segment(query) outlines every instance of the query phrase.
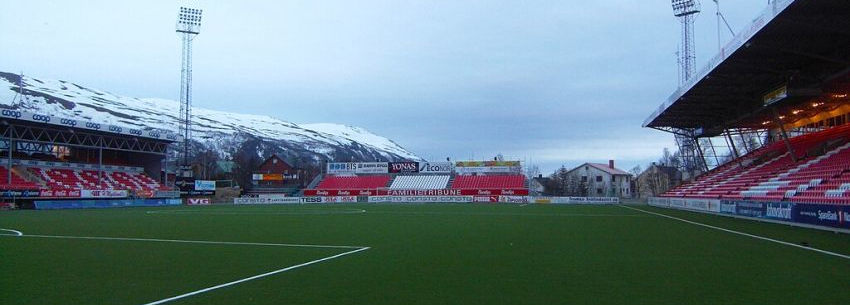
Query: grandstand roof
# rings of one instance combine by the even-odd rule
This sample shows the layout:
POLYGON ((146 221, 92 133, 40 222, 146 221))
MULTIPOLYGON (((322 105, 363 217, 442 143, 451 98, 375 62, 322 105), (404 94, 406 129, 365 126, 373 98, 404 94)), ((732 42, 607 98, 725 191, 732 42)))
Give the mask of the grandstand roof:
POLYGON ((850 0, 776 0, 752 24, 739 34, 693 78, 679 89, 648 118, 644 122, 644 127, 661 128, 701 128, 704 135, 716 135, 728 128, 762 128, 774 118, 772 110, 764 104, 769 94, 784 87, 787 97, 770 105, 776 109, 785 123, 789 123, 845 105, 850 101, 846 93, 850 87, 850 28, 850 0))

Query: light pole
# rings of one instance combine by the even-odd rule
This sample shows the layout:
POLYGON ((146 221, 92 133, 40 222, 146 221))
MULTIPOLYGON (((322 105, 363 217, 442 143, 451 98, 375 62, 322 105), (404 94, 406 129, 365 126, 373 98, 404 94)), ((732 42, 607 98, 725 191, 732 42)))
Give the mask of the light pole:
POLYGON ((186 177, 191 177, 192 173, 189 161, 189 154, 191 135, 192 75, 192 42, 195 36, 200 33, 202 10, 193 8, 183 7, 179 8, 176 26, 176 32, 181 36, 182 42, 181 86, 180 91, 180 112, 179 116, 180 134, 184 137, 182 145, 182 153, 181 176, 186 177))

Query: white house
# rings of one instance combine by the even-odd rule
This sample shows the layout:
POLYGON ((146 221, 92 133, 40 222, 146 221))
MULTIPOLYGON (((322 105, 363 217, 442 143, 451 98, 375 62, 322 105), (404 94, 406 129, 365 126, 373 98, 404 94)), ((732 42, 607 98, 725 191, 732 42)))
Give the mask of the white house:
POLYGON ((595 163, 585 163, 569 171, 568 174, 577 178, 581 185, 587 188, 586 196, 615 197, 627 198, 632 197, 631 183, 632 175, 622 170, 615 168, 614 164, 614 160, 609 160, 609 164, 595 163))

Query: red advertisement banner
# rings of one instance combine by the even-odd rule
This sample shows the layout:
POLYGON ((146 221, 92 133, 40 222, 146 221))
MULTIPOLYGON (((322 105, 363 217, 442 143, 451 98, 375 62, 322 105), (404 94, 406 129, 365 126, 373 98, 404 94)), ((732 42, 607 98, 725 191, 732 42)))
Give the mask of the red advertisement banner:
POLYGON ((81 190, 41 190, 39 196, 39 197, 60 198, 77 198, 81 197, 81 190))

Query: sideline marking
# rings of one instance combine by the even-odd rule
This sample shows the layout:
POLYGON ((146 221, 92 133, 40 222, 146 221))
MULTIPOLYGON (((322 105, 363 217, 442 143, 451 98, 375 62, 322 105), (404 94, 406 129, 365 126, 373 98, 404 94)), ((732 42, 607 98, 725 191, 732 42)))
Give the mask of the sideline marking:
POLYGON ((558 213, 508 213, 486 212, 436 212, 422 211, 418 212, 396 211, 368 211, 368 214, 385 214, 408 215, 418 216, 433 215, 453 215, 476 216, 531 216, 554 217, 652 217, 639 214, 584 214, 576 213, 578 214, 558 213))
POLYGON ((21 236, 24 234, 21 232, 16 230, 8 229, 4 229, 0 228, 0 232, 1 231, 11 232, 15 234, 15 235, 4 234, 0 234, 0 236, 21 236))
POLYGON ((642 212, 675 220, 681 221, 687 223, 705 227, 726 232, 772 242, 807 250, 813 251, 846 259, 850 259, 850 255, 846 255, 833 252, 805 246, 770 238, 737 231, 714 226, 684 219, 660 213, 653 212, 631 207, 620 205, 621 207, 642 212))
POLYGON ((201 244, 245 245, 254 246, 304 247, 321 248, 355 249, 346 252, 287 267, 280 269, 214 286, 156 301, 143 304, 146 305, 156 305, 196 295, 217 289, 226 287, 284 272, 337 258, 356 253, 370 249, 370 247, 354 246, 321 245, 301 244, 262 243, 248 242, 205 241, 193 240, 156 239, 140 238, 100 237, 74 236, 44 235, 25 235, 20 231, 9 229, 0 229, 0 231, 14 232, 17 235, 0 234, 0 236, 23 237, 45 238, 68 239, 133 241, 156 242, 188 243, 201 244))
POLYGON ((328 245, 300 244, 272 243, 250 242, 211 241, 197 240, 158 239, 146 238, 103 237, 79 236, 49 235, 24 234, 20 231, 5 229, 0 229, 4 231, 16 232, 17 235, 0 234, 2 236, 41 238, 70 239, 95 240, 130 241, 157 242, 185 243, 196 244, 208 244, 231 245, 258 246, 298 247, 321 248, 358 249, 367 247, 360 246, 350 246, 328 245))
POLYGON ((222 284, 187 293, 161 300, 143 304, 146 305, 156 305, 203 293, 213 290, 238 284, 244 282, 288 271, 302 267, 314 264, 352 254, 370 249, 369 247, 363 247, 358 249, 331 256, 315 260, 300 264, 287 267, 273 271, 253 276, 222 284))

